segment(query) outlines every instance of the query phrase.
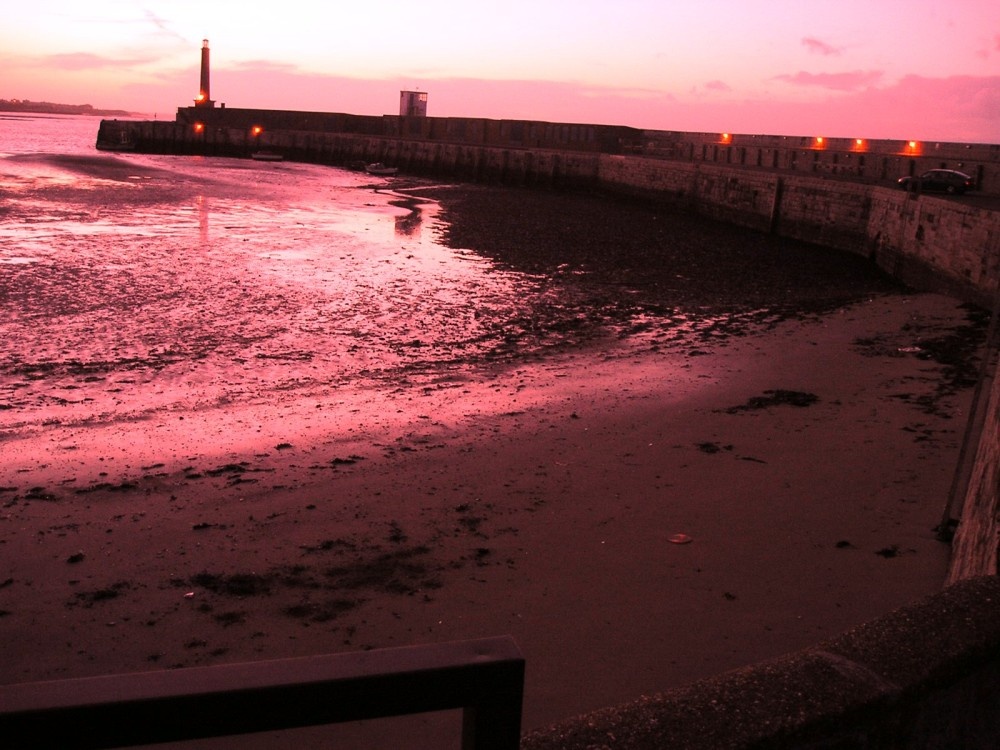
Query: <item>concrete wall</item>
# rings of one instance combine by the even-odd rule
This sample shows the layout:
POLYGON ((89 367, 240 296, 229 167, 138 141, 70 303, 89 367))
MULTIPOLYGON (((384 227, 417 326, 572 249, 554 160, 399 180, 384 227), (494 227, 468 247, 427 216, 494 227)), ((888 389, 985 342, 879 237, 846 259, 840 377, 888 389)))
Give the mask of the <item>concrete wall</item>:
POLYGON ((915 287, 942 291, 990 308, 1000 277, 1000 212, 978 208, 956 201, 847 180, 727 167, 707 163, 662 161, 632 156, 601 155, 597 184, 606 189, 679 206, 716 219, 869 257, 886 271, 915 287))
POLYGON ((809 649, 615 707, 606 708, 528 734, 522 739, 521 750, 660 750, 673 747, 688 750, 790 750, 833 750, 923 750, 933 748, 1000 748, 1000 579, 991 576, 964 581, 913 605, 901 609, 809 649))
POLYGON ((975 178, 981 191, 994 195, 1000 194, 1000 145, 900 140, 879 140, 859 138, 832 138, 805 136, 644 131, 642 143, 630 151, 635 154, 676 160, 710 162, 722 165, 781 169, 818 175, 845 176, 861 181, 891 183, 901 176, 919 174, 932 168, 948 168, 966 172, 975 178))
POLYGON ((561 150, 619 152, 641 141, 641 131, 623 126, 460 117, 446 118, 389 115, 369 116, 333 113, 251 109, 184 107, 178 109, 176 123, 189 126, 199 122, 210 128, 219 127, 238 128, 247 131, 257 126, 267 131, 290 130, 397 138, 511 148, 557 148, 561 150))
MULTIPOLYGON (((983 418, 968 486, 960 513, 960 521, 952 543, 952 555, 948 578, 949 584, 976 576, 997 575, 1000 550, 1000 378, 995 377, 996 361, 984 369, 993 383, 978 396, 987 400, 981 407, 983 418)), ((994 328, 990 333, 995 346, 997 333, 994 328)))
POLYGON ((704 162, 747 168, 775 168, 817 175, 849 176, 857 181, 892 184, 901 175, 914 175, 933 168, 949 168, 967 172, 976 179, 980 191, 1000 196, 1000 145, 851 138, 637 130, 623 126, 477 118, 402 117, 393 115, 367 116, 333 113, 227 108, 179 107, 176 122, 190 126, 199 121, 210 127, 221 126, 248 130, 257 125, 268 130, 294 130, 401 138, 502 148, 552 149, 634 155, 666 160, 704 162))
POLYGON ((981 193, 1000 196, 1000 145, 975 143, 927 143, 918 141, 727 133, 708 133, 642 130, 622 126, 460 117, 403 117, 395 115, 354 115, 342 113, 227 108, 223 107, 182 107, 177 110, 177 124, 190 127, 199 122, 208 129, 231 128, 247 132, 256 126, 268 131, 307 131, 316 133, 362 135, 510 149, 547 149, 641 156, 652 159, 789 171, 818 176, 838 176, 875 184, 893 185, 900 176, 918 174, 933 168, 957 169, 973 176, 981 193))
POLYGON ((960 201, 910 194, 891 187, 822 175, 752 169, 706 161, 680 161, 580 150, 500 148, 461 143, 336 132, 267 129, 255 136, 242 119, 244 111, 233 111, 233 116, 196 130, 190 123, 102 121, 98 144, 117 148, 124 137, 137 151, 246 157, 260 149, 276 150, 290 160, 343 166, 355 162, 383 161, 409 173, 491 183, 599 189, 678 206, 715 219, 870 257, 885 270, 915 287, 939 290, 989 307, 1000 277, 1000 212, 973 207, 960 201))

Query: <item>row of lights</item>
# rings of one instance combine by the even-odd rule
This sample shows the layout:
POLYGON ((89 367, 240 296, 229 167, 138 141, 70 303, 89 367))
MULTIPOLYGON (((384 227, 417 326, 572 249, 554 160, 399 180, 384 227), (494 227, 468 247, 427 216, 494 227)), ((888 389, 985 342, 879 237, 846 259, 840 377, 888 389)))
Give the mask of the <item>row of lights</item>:
MULTIPOLYGON (((907 142, 904 148, 906 153, 915 154, 919 153, 920 147, 920 143, 912 140, 907 142)), ((853 141, 852 150, 857 151, 863 151, 867 150, 867 143, 864 139, 858 138, 853 141)), ((817 135, 814 139, 813 147, 817 149, 822 149, 826 147, 826 138, 817 135)), ((732 134, 728 133, 720 133, 720 140, 722 144, 732 144, 732 134)))
MULTIPOLYGON (((193 129, 195 133, 200 134, 204 132, 205 128, 205 123, 198 121, 193 124, 193 129)), ((252 136, 257 137, 263 133, 263 127, 256 125, 251 128, 250 133, 252 136)))

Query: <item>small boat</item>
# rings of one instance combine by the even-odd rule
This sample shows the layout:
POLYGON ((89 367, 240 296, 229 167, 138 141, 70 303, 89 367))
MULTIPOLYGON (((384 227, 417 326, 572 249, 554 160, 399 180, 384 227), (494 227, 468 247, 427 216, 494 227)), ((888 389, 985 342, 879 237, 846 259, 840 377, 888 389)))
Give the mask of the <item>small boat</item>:
POLYGON ((380 176, 392 176, 398 174, 398 168, 393 167, 389 167, 380 162, 369 164, 365 167, 365 170, 368 174, 380 176))
POLYGON ((253 160, 264 161, 270 161, 274 162, 283 160, 283 156, 279 153, 263 150, 261 151, 254 152, 250 155, 253 160))

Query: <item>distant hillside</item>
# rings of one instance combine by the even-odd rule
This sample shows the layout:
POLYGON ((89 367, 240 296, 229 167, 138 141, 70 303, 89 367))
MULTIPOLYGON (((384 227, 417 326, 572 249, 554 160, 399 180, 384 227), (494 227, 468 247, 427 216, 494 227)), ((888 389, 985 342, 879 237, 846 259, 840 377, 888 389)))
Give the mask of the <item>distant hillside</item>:
POLYGON ((56 114, 77 115, 112 116, 129 116, 130 112, 122 110, 114 110, 96 109, 91 105, 87 104, 79 105, 73 105, 44 102, 36 102, 28 100, 7 99, 0 99, 0 112, 22 112, 56 114))

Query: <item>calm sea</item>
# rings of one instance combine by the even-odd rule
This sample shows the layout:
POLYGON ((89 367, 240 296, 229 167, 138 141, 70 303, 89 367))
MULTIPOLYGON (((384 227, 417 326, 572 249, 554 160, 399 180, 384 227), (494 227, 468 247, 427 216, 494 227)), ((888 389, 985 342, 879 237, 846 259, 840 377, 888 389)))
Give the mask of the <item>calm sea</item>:
POLYGON ((163 429, 137 434, 134 425, 185 424, 176 439, 205 441, 204 434, 235 436, 234 415, 252 409, 257 426, 290 419, 283 410, 304 411, 358 389, 369 393, 368 405, 351 413, 381 409, 370 394, 417 390, 426 384, 475 379, 495 363, 545 345, 545 331, 531 332, 532 306, 551 305, 558 291, 549 280, 500 269, 474 252, 447 248, 439 240, 438 205, 391 192, 383 179, 323 166, 215 158, 103 153, 94 148, 99 122, 96 118, 18 115, 0 117, 0 434, 5 470, 23 472, 45 462, 48 441, 56 441, 84 467, 114 440, 129 453, 140 443, 165 441, 163 429), (202 435, 195 437, 193 415, 200 415, 202 435))
MULTIPOLYGON (((648 332, 655 350, 672 337, 714 338, 771 315, 771 305, 826 307, 887 287, 872 270, 796 244, 672 216, 666 229, 650 213, 614 215, 621 233, 603 235, 587 256, 605 270, 587 274, 519 271, 484 254, 445 245, 439 204, 416 197, 431 186, 418 180, 392 181, 331 167, 208 157, 109 153, 96 151, 97 118, 0 115, 0 488, 11 473, 33 472, 63 456, 63 476, 80 480, 120 451, 134 467, 163 461, 167 441, 180 461, 210 444, 230 456, 291 441, 290 435, 337 431, 358 437, 362 426, 425 418, 511 411, 511 401, 494 388, 498 378, 547 366, 536 354, 608 332, 629 346, 648 332), (625 252, 614 251, 630 220, 647 229, 625 252), (647 288, 649 305, 635 305, 632 291, 647 288), (665 303, 687 298, 689 310, 679 311, 665 303)), ((604 221, 603 208, 574 207, 576 220, 604 221)), ((548 214, 524 225, 553 229, 548 214)))
POLYGON ((378 387, 475 368, 511 348, 509 321, 530 318, 525 311, 553 288, 539 279, 500 269, 471 252, 446 248, 439 241, 438 205, 391 193, 383 179, 329 167, 216 158, 111 154, 94 149, 99 122, 96 118, 18 115, 0 117, 0 437, 53 424, 64 426, 132 420, 168 410, 211 409, 275 396, 323 394, 343 385, 378 387))

